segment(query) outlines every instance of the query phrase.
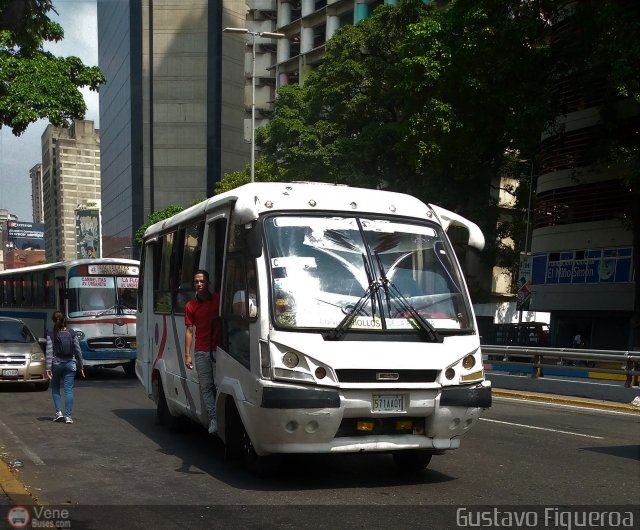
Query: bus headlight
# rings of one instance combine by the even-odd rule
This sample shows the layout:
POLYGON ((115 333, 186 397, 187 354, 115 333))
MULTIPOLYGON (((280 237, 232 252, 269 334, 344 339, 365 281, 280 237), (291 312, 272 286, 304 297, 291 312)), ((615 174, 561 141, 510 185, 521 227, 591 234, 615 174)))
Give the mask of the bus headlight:
POLYGON ((287 351, 289 352, 284 353, 282 360, 283 364, 288 368, 292 369, 296 367, 299 363, 299 359, 297 355, 293 352, 287 351))
POLYGON ((74 330, 76 335, 78 339, 78 340, 82 340, 85 338, 85 334, 83 331, 75 330, 74 330))
POLYGON ((471 354, 466 356, 465 356, 462 362, 462 366, 467 370, 472 369, 476 362, 475 356, 471 354))

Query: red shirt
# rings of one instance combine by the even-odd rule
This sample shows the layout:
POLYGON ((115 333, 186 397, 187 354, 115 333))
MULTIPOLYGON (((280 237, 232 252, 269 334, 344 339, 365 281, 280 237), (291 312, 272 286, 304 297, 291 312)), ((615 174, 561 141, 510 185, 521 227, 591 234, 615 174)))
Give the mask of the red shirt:
POLYGON ((218 318, 220 298, 218 293, 214 293, 208 299, 201 301, 196 297, 187 302, 185 309, 185 325, 194 325, 195 341, 195 351, 210 351, 210 346, 214 352, 217 348, 218 334, 218 318), (213 340, 211 343, 211 333, 213 329, 213 340))

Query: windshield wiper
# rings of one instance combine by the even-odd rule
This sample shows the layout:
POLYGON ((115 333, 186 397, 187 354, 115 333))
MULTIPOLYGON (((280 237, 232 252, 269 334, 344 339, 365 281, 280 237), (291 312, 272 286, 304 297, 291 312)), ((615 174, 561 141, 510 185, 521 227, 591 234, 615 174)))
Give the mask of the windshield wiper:
POLYGON ((122 313, 119 313, 119 310, 124 307, 127 307, 122 304, 116 304, 112 306, 111 306, 100 312, 94 315, 93 314, 94 318, 105 315, 107 313, 115 309, 116 311, 116 315, 122 313))
POLYGON ((375 318, 376 305, 375 301, 375 297, 380 287, 380 285, 373 276, 366 257, 364 253, 362 255, 366 276, 367 274, 368 286, 366 290, 354 306, 353 305, 342 320, 330 333, 325 336, 325 340, 337 340, 345 333, 346 329, 350 326, 354 319, 360 312, 369 298, 371 298, 372 310, 372 318, 375 318))
POLYGON ((387 277, 377 250, 374 253, 380 274, 381 286, 385 293, 385 297, 389 314, 391 314, 390 305, 390 293, 393 298, 399 305, 400 309, 410 314, 430 341, 435 342, 442 342, 443 340, 433 325, 423 318, 414 307, 402 294, 392 281, 387 277))

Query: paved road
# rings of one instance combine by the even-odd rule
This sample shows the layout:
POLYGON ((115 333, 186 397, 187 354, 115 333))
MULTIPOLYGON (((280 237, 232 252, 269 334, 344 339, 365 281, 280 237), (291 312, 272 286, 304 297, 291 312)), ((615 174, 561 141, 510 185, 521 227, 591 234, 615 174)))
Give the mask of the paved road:
POLYGON ((399 476, 389 455, 295 456, 287 458, 277 477, 260 480, 246 473, 239 464, 224 461, 221 443, 198 428, 176 435, 154 424, 154 407, 136 380, 126 379, 120 371, 102 370, 77 384, 76 424, 70 425, 51 423, 51 394, 0 387, 0 452, 6 462, 21 462, 15 473, 38 503, 73 507, 74 528, 151 527, 170 528, 216 521, 228 527, 299 527, 301 520, 318 527, 335 527, 351 521, 358 527, 414 527, 424 524, 425 516, 437 527, 450 526, 457 506, 634 505, 640 488, 640 458, 639 454, 640 414, 522 401, 498 396, 477 427, 466 437, 460 450, 433 459, 427 472, 412 478, 399 476), (450 509, 434 509, 439 504, 450 509))

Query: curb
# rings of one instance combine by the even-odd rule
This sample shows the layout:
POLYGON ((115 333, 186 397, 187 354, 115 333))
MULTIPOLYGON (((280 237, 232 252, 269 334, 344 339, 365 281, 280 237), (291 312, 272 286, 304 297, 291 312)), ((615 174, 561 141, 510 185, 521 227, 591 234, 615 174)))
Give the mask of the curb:
POLYGON ((16 506, 33 505, 38 505, 37 501, 19 480, 6 462, 0 458, 0 496, 4 491, 4 495, 16 506))
POLYGON ((535 392, 500 389, 492 387, 492 395, 498 397, 508 397, 534 401, 563 404, 595 408, 606 410, 617 411, 640 414, 640 406, 636 406, 630 403, 620 403, 590 399, 539 393, 535 392))

